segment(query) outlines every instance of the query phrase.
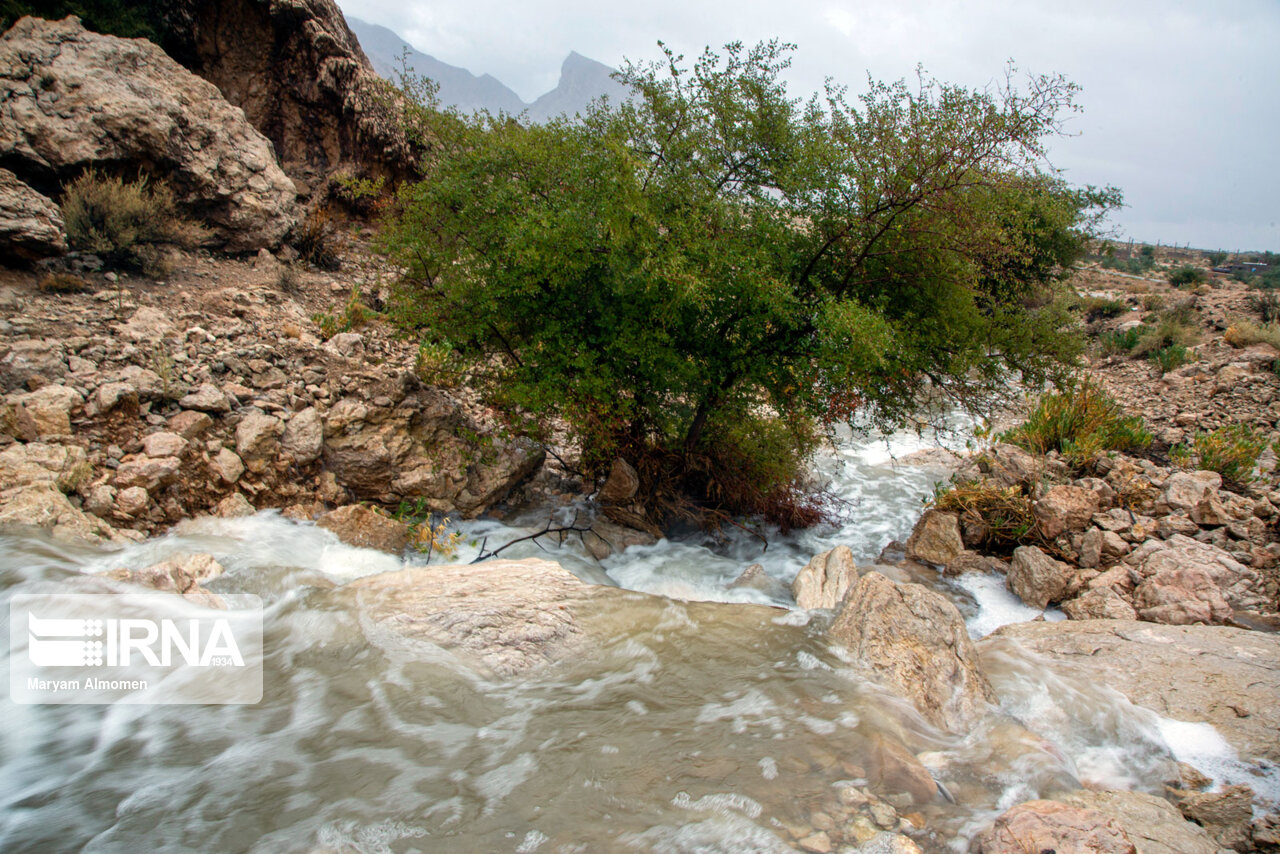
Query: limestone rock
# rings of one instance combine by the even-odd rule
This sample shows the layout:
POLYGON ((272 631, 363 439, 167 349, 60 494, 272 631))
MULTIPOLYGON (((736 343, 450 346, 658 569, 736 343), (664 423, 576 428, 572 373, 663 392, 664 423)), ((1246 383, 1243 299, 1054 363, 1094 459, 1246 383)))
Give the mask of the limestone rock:
POLYGON ((1134 607, 1112 588, 1102 587, 1088 590, 1080 596, 1062 604, 1062 609, 1069 619, 1076 620, 1107 619, 1136 620, 1138 615, 1134 607))
POLYGON ((0 527, 7 525, 23 525, 47 529, 55 540, 66 542, 82 542, 97 543, 120 540, 119 536, 110 525, 75 508, 54 485, 46 482, 0 491, 0 527))
POLYGON ((609 476, 599 492, 597 498, 600 503, 618 505, 630 503, 637 493, 639 486, 639 477, 634 468, 625 460, 619 458, 614 460, 609 476))
POLYGON ((1184 817, 1204 827, 1217 842, 1226 848, 1238 850, 1249 850, 1250 825, 1253 817, 1253 803, 1254 793, 1248 785, 1239 784, 1223 787, 1221 791, 1209 792, 1175 792, 1175 799, 1178 809, 1184 817))
POLYGON ((213 426, 213 421, 209 416, 202 412, 188 410, 179 413, 170 418, 166 425, 167 430, 187 440, 193 440, 200 437, 213 426))
POLYGON ((205 383, 179 400, 179 405, 185 409, 203 412, 222 413, 229 412, 232 407, 230 399, 219 387, 211 383, 205 383))
POLYGON ((1166 480, 1162 496, 1163 502, 1173 511, 1191 511, 1207 495, 1212 493, 1216 494, 1222 484, 1221 476, 1215 472, 1209 471, 1176 472, 1166 480))
POLYGON ((233 484, 237 482, 246 470, 242 459, 232 451, 224 447, 219 450, 210 460, 210 467, 215 475, 224 483, 233 484))
POLYGON ((991 827, 978 836, 975 848, 982 854, 1025 854, 1029 852, 1077 852, 1081 854, 1138 854, 1137 849, 1116 821, 1095 810, 1071 806, 1052 800, 1037 800, 1018 804, 999 816, 991 827))
POLYGON ((1035 546, 1020 546, 1015 551, 1006 579, 1008 589, 1029 605, 1043 610, 1050 604, 1061 600, 1067 591, 1073 572, 1068 565, 1051 557, 1035 546))
POLYGON ((47 381, 61 379, 67 372, 66 354, 62 345, 55 341, 26 339, 15 341, 6 346, 0 347, 0 390, 9 391, 26 387, 32 379, 47 381))
POLYGON ((1205 721, 1213 725, 1246 761, 1259 756, 1273 763, 1280 761, 1280 705, 1274 701, 1280 694, 1280 635, 1218 626, 1174 626, 1118 620, 1089 620, 1060 622, 1030 622, 1004 626, 977 644, 983 653, 1010 640, 1091 681, 1111 686, 1135 703, 1167 717, 1185 721, 1205 721))
POLYGON ((242 493, 236 492, 221 500, 214 508, 214 515, 220 518, 241 518, 254 515, 255 509, 242 493))
POLYGON ((1033 506, 1033 511, 1042 534, 1051 541, 1066 532, 1083 530, 1089 523, 1093 515, 1100 511, 1100 502, 1098 493, 1085 488, 1071 485, 1061 485, 1050 488, 1033 506))
POLYGON ((330 530, 343 542, 356 547, 374 549, 396 555, 402 554, 408 545, 410 533, 408 525, 385 515, 365 505, 353 504, 326 513, 317 520, 317 526, 330 530))
POLYGON ((964 550, 964 545, 957 516, 953 513, 930 509, 923 513, 906 544, 906 556, 911 559, 938 566, 944 566, 964 550))
POLYGON ((236 452, 250 472, 261 472, 278 456, 280 445, 279 439, 284 431, 284 424, 279 418, 254 410, 247 411, 236 428, 236 452))
POLYGON ((297 413, 289 420, 285 427, 281 444, 285 450, 294 457, 295 461, 301 465, 309 464, 319 458, 323 445, 323 421, 319 412, 313 407, 309 407, 297 413))
POLYGON ((1006 574, 1010 566, 1000 559, 970 550, 966 550, 958 555, 944 567, 944 575, 951 576, 956 576, 968 573, 993 573, 1006 574))
POLYGON ((1252 609, 1263 605, 1266 600, 1261 578, 1255 570, 1238 562, 1222 549, 1178 534, 1159 544, 1136 563, 1138 573, 1144 578, 1135 591, 1135 604, 1143 619, 1174 624, 1201 622, 1220 623, 1230 618, 1232 609, 1252 609))
POLYGON ((1084 568, 1097 567, 1128 554, 1131 548, 1117 533, 1094 527, 1085 532, 1080 547, 1079 565, 1084 568))
POLYGON ((325 416, 324 467, 335 476, 336 483, 358 498, 384 504, 422 498, 431 511, 460 513, 471 518, 502 498, 515 485, 539 467, 545 455, 542 449, 524 440, 507 440, 483 436, 457 403, 442 390, 424 387, 411 373, 338 401, 325 416))
POLYGON ((55 436, 65 436, 71 433, 70 414, 84 402, 83 396, 76 390, 62 385, 49 384, 29 393, 18 396, 18 401, 30 416, 40 438, 55 436))
POLYGON ((0 253, 12 257, 32 259, 58 255, 67 251, 65 227, 60 210, 54 202, 19 180, 16 175, 6 169, 0 169, 0 253))
POLYGON ((882 733, 872 735, 868 765, 868 779, 872 785, 887 793, 907 793, 914 804, 921 805, 933 802, 937 795, 937 785, 930 773, 908 748, 895 738, 882 733))
POLYGON ((162 431, 148 435, 143 438, 143 445, 144 453, 151 457, 177 457, 185 450, 188 444, 187 440, 178 434, 166 431, 162 431))
POLYGON ((877 572, 867 572, 848 593, 843 608, 830 630, 831 639, 845 646, 872 678, 882 682, 909 698, 924 717, 936 726, 955 732, 963 731, 977 720, 995 700, 994 692, 979 667, 977 654, 961 615, 947 599, 918 584, 897 584, 877 572))
POLYGON ((175 53, 190 69, 218 87, 226 100, 243 110, 248 121, 269 137, 286 171, 306 193, 317 188, 328 175, 339 169, 385 175, 393 179, 414 177, 415 152, 399 120, 399 111, 394 105, 395 93, 378 79, 334 0, 230 0, 215 4, 192 0, 173 0, 175 53))
POLYGON ((792 584, 792 592, 798 607, 806 609, 834 609, 842 602, 848 590, 857 580, 857 569, 852 552, 848 547, 843 545, 814 556, 798 573, 792 584))
POLYGON ((25 444, 19 443, 10 446, 0 453, 0 490, 40 484, 49 484, 64 492, 78 492, 86 486, 92 477, 92 470, 88 463, 85 451, 77 446, 30 442, 25 444))
POLYGON ((628 595, 614 589, 586 584, 554 562, 533 559, 517 561, 495 560, 473 565, 449 565, 418 567, 358 579, 350 584, 367 616, 397 633, 447 646, 498 675, 508 676, 537 668, 584 650, 589 639, 580 621, 579 607, 596 597, 628 595))
POLYGON ((116 471, 114 483, 117 488, 122 489, 133 487, 140 487, 151 493, 176 481, 181 467, 180 460, 174 457, 153 458, 142 456, 121 462, 116 471))
POLYGON ((1119 826, 1141 854, 1219 854, 1219 849, 1204 829, 1185 820, 1169 802, 1149 794, 1140 792, 1096 791, 1081 790, 1062 797, 1061 801, 1070 806, 1099 812, 1119 826))
POLYGON ((86 31, 74 17, 55 22, 30 17, 19 20, 0 40, 0 66, 8 70, 0 80, 0 157, 25 180, 62 180, 77 175, 87 167, 104 162, 142 165, 169 182, 186 211, 211 225, 227 250, 244 251, 278 244, 295 219, 295 188, 276 163, 270 142, 251 126, 242 112, 226 102, 216 87, 188 72, 156 45, 142 39, 122 39, 86 31))
POLYGON ((150 503, 150 498, 146 489, 140 486, 133 486, 116 491, 113 510, 121 515, 131 518, 136 517, 145 512, 150 503))

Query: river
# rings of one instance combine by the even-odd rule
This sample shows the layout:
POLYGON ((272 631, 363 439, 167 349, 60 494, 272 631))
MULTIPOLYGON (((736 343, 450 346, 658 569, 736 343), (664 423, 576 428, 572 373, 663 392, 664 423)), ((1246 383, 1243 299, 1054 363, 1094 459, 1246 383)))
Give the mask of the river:
MULTIPOLYGON (((829 614, 705 605, 700 600, 786 605, 756 590, 726 587, 751 562, 786 583, 813 554, 843 542, 866 564, 892 539, 905 539, 939 471, 893 463, 921 442, 900 435, 887 442, 845 439, 820 462, 848 510, 839 524, 761 542, 745 535, 717 543, 700 537, 630 549, 598 564, 573 547, 522 545, 515 555, 551 557, 586 579, 670 597, 646 609, 603 614, 611 630, 593 653, 532 676, 490 680, 438 648, 386 636, 342 590, 344 581, 403 566, 400 559, 342 545, 328 532, 265 512, 249 518, 190 520, 163 537, 119 550, 67 547, 35 535, 9 534, 0 543, 0 586, 6 595, 60 590, 113 567, 143 567, 178 552, 211 552, 227 570, 208 587, 217 593, 256 593, 265 603, 264 698, 258 705, 18 705, 6 699, 0 738, 0 851, 592 852, 603 851, 725 852, 794 850, 784 842, 830 819, 844 785, 861 784, 876 739, 892 736, 917 753, 955 800, 902 808, 904 820, 927 828, 916 840, 927 850, 967 850, 968 840, 999 811, 1026 799, 1087 784, 1157 791, 1181 758, 1229 779, 1237 772, 1228 747, 1208 725, 1165 720, 1078 674, 1060 673, 1011 648, 986 662, 1005 714, 962 736, 939 733, 902 701, 870 684, 825 637, 829 614)), ((976 637, 1006 622, 1040 616, 1005 593, 999 578, 919 578, 957 601, 976 637)), ((467 523, 458 561, 545 521, 545 511, 511 521, 467 523)))

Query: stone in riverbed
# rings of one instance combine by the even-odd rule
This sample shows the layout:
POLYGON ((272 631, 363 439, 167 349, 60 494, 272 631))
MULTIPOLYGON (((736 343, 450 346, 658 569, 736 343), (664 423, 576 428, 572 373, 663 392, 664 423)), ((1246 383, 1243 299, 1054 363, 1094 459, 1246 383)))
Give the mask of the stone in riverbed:
POLYGON ((1100 511, 1100 501, 1098 493, 1082 487, 1067 485, 1060 485, 1052 488, 1032 506, 1041 533, 1050 541, 1067 532, 1083 530, 1089 523, 1093 515, 1100 511))
POLYGON ((793 582, 791 590, 798 606, 804 609, 835 609, 843 600, 847 591, 857 580, 857 569, 852 552, 847 546, 842 545, 816 555, 799 572, 793 582))
POLYGON ((847 647, 855 661, 874 679, 881 681, 908 698, 926 719, 938 727, 955 732, 962 732, 984 715, 996 697, 979 666, 978 657, 963 620, 955 606, 939 594, 917 584, 898 584, 877 572, 867 572, 849 592, 840 613, 829 631, 831 639, 847 647))
POLYGON ((991 827, 979 835, 975 843, 976 849, 981 854, 1042 854, 1046 852, 1078 852, 1082 854, 1137 854, 1137 850, 1118 823, 1097 811, 1068 805, 1050 800, 1037 800, 1019 804, 999 816, 991 827))
POLYGON ((343 542, 356 547, 374 549, 396 555, 402 554, 409 544, 410 530, 407 524, 391 518, 365 505, 353 504, 332 511, 321 516, 316 524, 320 527, 332 531, 343 542))
POLYGON ((1072 574, 1071 568, 1066 564, 1051 557, 1035 546, 1020 546, 1015 551, 1006 579, 1008 589, 1029 605, 1043 610, 1050 604, 1061 600, 1068 590, 1072 574))
POLYGON ((938 566, 945 566, 965 549, 957 516, 953 513, 931 509, 924 512, 914 528, 906 546, 906 556, 911 559, 938 566))
POLYGON ((1004 626, 977 643, 984 656, 1014 640, 1022 648, 1050 659, 1047 665, 1075 671, 1080 677, 1116 688, 1132 702, 1168 717, 1185 721, 1204 721, 1212 724, 1247 762, 1258 756, 1272 763, 1280 762, 1280 702, 1280 635, 1218 626, 1174 626, 1122 620, 1087 620, 1060 622, 1029 622, 1004 626))

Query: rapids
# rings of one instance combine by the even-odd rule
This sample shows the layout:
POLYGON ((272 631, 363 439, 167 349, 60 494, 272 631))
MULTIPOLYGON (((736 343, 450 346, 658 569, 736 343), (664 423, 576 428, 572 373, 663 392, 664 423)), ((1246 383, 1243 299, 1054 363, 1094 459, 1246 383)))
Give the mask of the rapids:
MULTIPOLYGON (((861 563, 872 561, 889 539, 904 539, 940 471, 894 464, 892 457, 913 450, 909 436, 886 443, 845 441, 822 460, 833 489, 850 504, 842 524, 761 543, 746 535, 718 543, 699 537, 631 549, 598 564, 573 547, 524 545, 501 556, 539 555, 560 561, 583 578, 671 597, 654 610, 608 613, 610 636, 593 654, 526 677, 488 680, 438 647, 386 636, 340 588, 349 579, 402 567, 400 559, 342 545, 329 532, 264 512, 250 518, 188 520, 166 536, 114 551, 61 545, 27 533, 0 537, 0 585, 7 603, 14 594, 70 589, 115 566, 142 567, 181 552, 211 552, 228 570, 208 586, 214 592, 257 594, 265 604, 264 700, 256 706, 18 705, 7 698, 0 738, 0 851, 18 851, 689 852, 788 851, 789 830, 815 827, 838 803, 841 784, 864 784, 870 744, 882 733, 903 740, 956 799, 902 810, 929 828, 925 850, 967 850, 968 839, 997 813, 1019 801, 1086 783, 1157 792, 1178 758, 1192 758, 1225 781, 1239 775, 1229 748, 1208 725, 1165 720, 1076 675, 1057 673, 1013 647, 992 658, 990 675, 1008 715, 960 737, 939 733, 906 704, 862 679, 824 635, 829 614, 706 605, 694 599, 779 605, 760 592, 724 587, 752 562, 785 583, 816 552, 844 542, 861 563)), ((997 578, 916 578, 954 597, 975 635, 1040 614, 1011 598, 997 578)), ((458 561, 546 521, 545 512, 505 523, 470 522, 458 561)))

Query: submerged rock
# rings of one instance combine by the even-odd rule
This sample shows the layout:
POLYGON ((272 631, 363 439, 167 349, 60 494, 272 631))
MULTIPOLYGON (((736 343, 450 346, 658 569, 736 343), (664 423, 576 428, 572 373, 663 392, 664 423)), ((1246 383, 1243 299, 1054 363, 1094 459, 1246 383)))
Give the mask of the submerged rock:
POLYGON ((1054 662, 1075 666, 1088 680, 1113 687, 1134 703, 1176 720, 1210 722, 1246 761, 1258 756, 1270 762, 1280 762, 1280 649, 1279 635, 1218 626, 1174 626, 1110 619, 1061 622, 1030 622, 1004 626, 977 644, 982 653, 1011 641, 1054 662))
POLYGON ((909 699, 926 719, 938 727, 961 733, 981 717, 997 698, 981 670, 976 651, 960 613, 945 597, 917 584, 898 584, 877 572, 867 572, 847 596, 842 610, 829 631, 832 639, 846 646, 870 677, 884 683, 909 699))

